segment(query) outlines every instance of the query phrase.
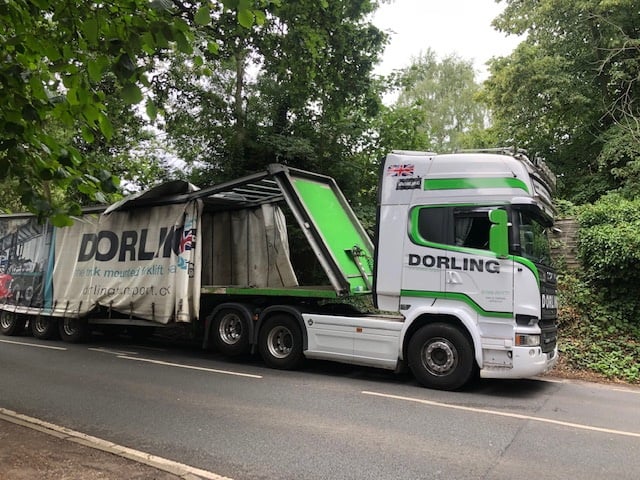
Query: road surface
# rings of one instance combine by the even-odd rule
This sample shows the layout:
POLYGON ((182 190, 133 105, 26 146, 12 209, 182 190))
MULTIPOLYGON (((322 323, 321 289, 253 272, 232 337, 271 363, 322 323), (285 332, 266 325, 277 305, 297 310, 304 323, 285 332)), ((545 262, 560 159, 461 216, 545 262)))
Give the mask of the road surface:
POLYGON ((465 392, 442 392, 421 388, 408 376, 377 370, 310 361, 303 371, 287 372, 268 369, 257 359, 228 360, 219 355, 152 342, 142 345, 123 340, 76 345, 21 337, 0 337, 0 408, 8 409, 122 445, 234 479, 510 479, 524 475, 550 479, 637 479, 640 471, 640 389, 540 379, 516 381, 482 381, 465 392))

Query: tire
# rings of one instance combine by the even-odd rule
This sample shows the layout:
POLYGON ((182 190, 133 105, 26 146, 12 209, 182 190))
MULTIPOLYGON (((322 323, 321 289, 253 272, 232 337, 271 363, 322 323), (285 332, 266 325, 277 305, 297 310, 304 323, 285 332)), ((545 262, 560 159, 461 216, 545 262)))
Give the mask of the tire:
POLYGON ((231 356, 235 356, 248 353, 249 349, 249 341, 250 331, 248 321, 244 315, 238 310, 232 308, 224 309, 217 313, 211 325, 210 333, 212 337, 214 344, 221 353, 231 356))
POLYGON ((58 324, 60 337, 64 341, 70 343, 80 343, 84 341, 88 338, 89 330, 86 319, 65 317, 59 320, 58 324))
POLYGON ((29 321, 31 333, 36 338, 45 340, 54 338, 58 333, 57 319, 50 317, 39 315, 35 316, 31 316, 29 321))
POLYGON ((26 316, 13 312, 2 310, 0 313, 0 331, 3 335, 12 336, 20 334, 23 330, 25 326, 26 320, 26 316))
POLYGON ((261 356, 266 364, 272 368, 287 370, 292 370, 298 368, 301 364, 303 359, 302 346, 302 335, 300 327, 298 323, 293 317, 286 315, 276 315, 267 319, 260 331, 258 346, 261 356))
POLYGON ((411 337, 408 348, 408 364, 414 376, 421 385, 430 388, 445 390, 456 390, 462 388, 473 376, 475 363, 473 346, 465 334, 453 325, 442 323, 433 323, 421 328, 411 337))

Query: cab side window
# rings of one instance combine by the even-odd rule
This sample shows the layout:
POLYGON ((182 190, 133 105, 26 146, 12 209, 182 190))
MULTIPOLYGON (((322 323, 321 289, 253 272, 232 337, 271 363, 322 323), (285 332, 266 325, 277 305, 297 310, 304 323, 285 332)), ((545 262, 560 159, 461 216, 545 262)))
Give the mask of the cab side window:
POLYGON ((453 219, 451 207, 424 207, 419 210, 418 221, 418 230, 421 238, 429 242, 444 244, 452 244, 453 238, 453 219))
POLYGON ((445 207, 424 207, 420 208, 417 219, 418 232, 422 240, 429 242, 460 247, 489 250, 489 234, 492 223, 489 219, 489 207, 459 207, 447 206, 445 207))
POLYGON ((488 212, 463 212, 454 212, 454 233, 456 246, 479 249, 489 249, 489 235, 491 223, 488 217, 488 212))

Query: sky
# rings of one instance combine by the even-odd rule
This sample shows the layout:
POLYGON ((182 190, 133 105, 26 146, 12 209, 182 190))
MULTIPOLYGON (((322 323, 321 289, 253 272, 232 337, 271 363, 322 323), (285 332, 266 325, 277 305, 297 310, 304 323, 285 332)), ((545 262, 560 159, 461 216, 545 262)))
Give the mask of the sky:
POLYGON ((456 54, 464 60, 472 60, 479 81, 485 80, 488 75, 485 63, 492 57, 508 55, 520 41, 517 36, 509 36, 497 31, 491 26, 491 22, 505 7, 504 2, 498 3, 493 0, 395 0, 389 4, 382 4, 373 17, 373 23, 391 36, 390 42, 387 46, 380 65, 374 70, 377 74, 386 75, 397 69, 411 65, 411 59, 430 48, 441 58, 451 54, 456 54))

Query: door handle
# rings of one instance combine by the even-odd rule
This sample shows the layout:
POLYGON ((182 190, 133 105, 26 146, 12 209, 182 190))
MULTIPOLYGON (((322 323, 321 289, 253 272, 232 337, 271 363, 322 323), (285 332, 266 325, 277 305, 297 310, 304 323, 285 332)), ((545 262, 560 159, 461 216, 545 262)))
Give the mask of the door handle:
POLYGON ((452 284, 462 284, 462 278, 458 272, 451 271, 447 271, 447 283, 452 284))

